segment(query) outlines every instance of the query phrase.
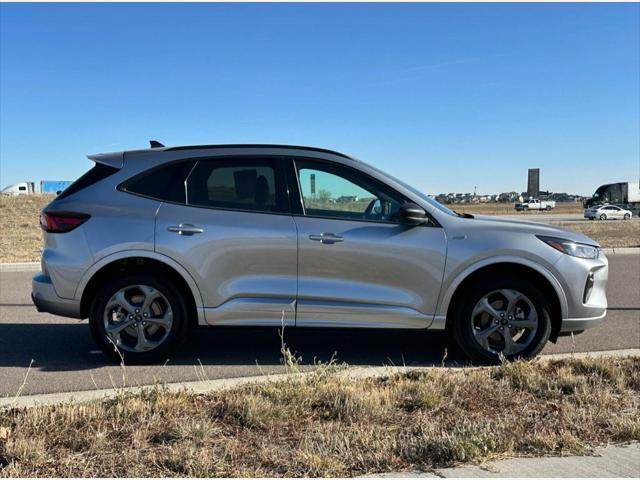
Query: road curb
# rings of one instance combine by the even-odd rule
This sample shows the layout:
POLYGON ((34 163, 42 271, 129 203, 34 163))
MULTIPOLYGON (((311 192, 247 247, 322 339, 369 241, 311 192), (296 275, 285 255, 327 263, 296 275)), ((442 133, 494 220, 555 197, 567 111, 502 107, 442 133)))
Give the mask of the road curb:
POLYGON ((15 263, 0 263, 0 272, 14 272, 39 271, 41 266, 40 262, 17 262, 15 263))
POLYGON ((626 247, 624 248, 604 248, 603 251, 606 255, 640 255, 640 247, 626 247))
MULTIPOLYGON (((80 403, 112 399, 125 394, 133 394, 147 391, 155 385, 140 386, 44 394, 0 398, 0 410, 14 407, 18 408, 61 404, 68 403, 80 403)), ((274 382, 294 377, 307 376, 314 372, 276 374, 186 382, 169 383, 156 385, 164 391, 174 392, 187 391, 193 394, 202 394, 226 390, 248 384, 274 382)), ((384 366, 380 367, 357 367, 349 368, 341 373, 350 379, 378 378, 398 373, 405 373, 411 371, 427 371, 434 368, 443 368, 442 366, 426 366, 420 367, 398 366, 384 366)), ((640 357, 640 349, 621 350, 541 355, 539 359, 545 361, 569 358, 630 357, 640 357)), ((454 365, 445 365, 444 368, 461 368, 454 365)))

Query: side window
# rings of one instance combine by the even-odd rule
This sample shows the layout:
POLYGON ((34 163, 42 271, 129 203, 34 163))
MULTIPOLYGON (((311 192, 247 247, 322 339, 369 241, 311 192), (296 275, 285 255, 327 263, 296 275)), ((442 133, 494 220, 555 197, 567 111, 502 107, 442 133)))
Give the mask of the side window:
POLYGON ((251 211, 280 212, 288 211, 288 202, 275 160, 260 158, 240 158, 236 159, 213 159, 199 161, 187 180, 187 201, 189 205, 219 208, 225 208, 251 211))
POLYGON ((305 211, 307 215, 331 218, 339 218, 372 221, 395 222, 398 218, 398 212, 404 200, 396 193, 375 183, 367 177, 349 169, 338 166, 322 164, 318 162, 296 161, 300 188, 305 211))
POLYGON ((148 171, 149 172, 135 178, 124 187, 126 191, 139 194, 160 200, 178 203, 186 203, 185 179, 193 168, 195 161, 182 161, 148 171))

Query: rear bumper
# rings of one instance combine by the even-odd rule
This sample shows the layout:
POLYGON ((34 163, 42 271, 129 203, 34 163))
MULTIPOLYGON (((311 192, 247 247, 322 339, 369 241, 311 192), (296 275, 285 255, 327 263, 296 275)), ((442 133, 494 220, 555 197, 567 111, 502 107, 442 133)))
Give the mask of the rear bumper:
POLYGON ((80 306, 80 302, 75 300, 61 298, 56 293, 50 277, 40 272, 35 274, 32 280, 32 292, 31 297, 34 304, 39 312, 44 312, 66 317, 77 318, 82 318, 80 306))

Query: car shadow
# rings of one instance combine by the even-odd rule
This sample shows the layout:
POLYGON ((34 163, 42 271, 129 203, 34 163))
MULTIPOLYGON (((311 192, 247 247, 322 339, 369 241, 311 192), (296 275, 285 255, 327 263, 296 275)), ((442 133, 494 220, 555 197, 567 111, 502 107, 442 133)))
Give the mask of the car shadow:
MULTIPOLYGON (((465 363, 465 359, 455 352, 448 351, 444 333, 410 330, 316 329, 287 327, 284 332, 284 340, 290 351, 305 365, 333 361, 354 365, 408 365, 412 366, 441 365, 446 356, 446 363, 465 363)), ((38 369, 46 371, 67 371, 92 369, 113 365, 115 363, 97 350, 85 321, 74 324, 53 324, 7 323, 0 324, 0 367, 27 367, 33 359, 38 369)), ((198 328, 193 331, 186 342, 170 359, 171 365, 190 365, 277 366, 281 364, 281 340, 278 328, 198 328)))

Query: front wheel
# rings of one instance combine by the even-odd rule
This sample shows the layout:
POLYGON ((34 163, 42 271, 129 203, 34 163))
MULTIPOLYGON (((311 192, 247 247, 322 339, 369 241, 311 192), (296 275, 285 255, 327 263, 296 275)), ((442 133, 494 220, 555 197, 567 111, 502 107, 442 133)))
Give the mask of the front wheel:
POLYGON ((631 216, 629 215, 631 214, 626 213, 623 218, 625 219, 623 220, 629 220, 631 216))
POLYGON ((606 220, 607 218, 606 214, 601 214, 599 217, 600 220, 606 220))
POLYGON ((456 310, 451 321, 450 331, 461 350, 473 360, 482 363, 497 363, 502 356, 508 360, 534 357, 542 350, 549 338, 551 330, 551 318, 549 305, 541 291, 532 283, 524 279, 513 277, 503 277, 477 283, 470 288, 461 299, 461 304, 456 310))
POLYGON ((187 309, 182 293, 170 283, 149 274, 126 274, 121 278, 115 278, 107 282, 98 289, 90 311, 89 323, 94 340, 103 351, 117 361, 124 360, 125 363, 147 363, 167 358, 168 354, 184 339, 187 329, 187 309))

